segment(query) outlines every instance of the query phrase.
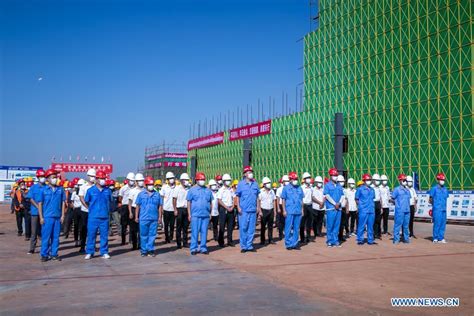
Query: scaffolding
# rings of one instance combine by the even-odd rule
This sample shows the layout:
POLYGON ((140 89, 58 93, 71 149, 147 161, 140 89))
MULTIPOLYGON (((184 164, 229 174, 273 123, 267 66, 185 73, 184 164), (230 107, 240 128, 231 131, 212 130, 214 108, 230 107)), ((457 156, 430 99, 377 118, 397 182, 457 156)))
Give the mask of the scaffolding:
POLYGON ((181 173, 186 172, 187 164, 187 148, 185 143, 176 143, 178 142, 169 143, 163 142, 163 143, 145 148, 144 173, 147 176, 151 176, 155 179, 165 180, 165 176, 167 172, 173 172, 178 178, 181 173))

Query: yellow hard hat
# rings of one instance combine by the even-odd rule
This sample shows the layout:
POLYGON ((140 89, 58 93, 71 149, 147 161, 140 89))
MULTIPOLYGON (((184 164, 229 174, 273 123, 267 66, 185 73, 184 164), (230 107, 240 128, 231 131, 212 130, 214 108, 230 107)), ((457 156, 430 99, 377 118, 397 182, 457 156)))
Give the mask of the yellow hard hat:
POLYGON ((67 189, 68 187, 69 181, 65 180, 67 181, 64 181, 63 186, 64 189, 67 189))
POLYGON ((18 187, 18 183, 16 181, 13 185, 13 189, 14 188, 18 187))
POLYGON ((277 188, 278 186, 279 185, 275 182, 273 182, 272 185, 273 188, 277 188))
POLYGON ((357 182, 357 185, 358 187, 364 184, 364 182, 360 180, 357 182))
POLYGON ((238 184, 238 180, 234 180, 232 183, 232 185, 237 185, 238 184))
POLYGON ((114 187, 117 189, 121 187, 121 183, 117 182, 116 181, 114 187))
POLYGON ((158 180, 155 180, 154 184, 155 186, 160 185, 162 185, 162 180, 160 179, 156 179, 158 180))

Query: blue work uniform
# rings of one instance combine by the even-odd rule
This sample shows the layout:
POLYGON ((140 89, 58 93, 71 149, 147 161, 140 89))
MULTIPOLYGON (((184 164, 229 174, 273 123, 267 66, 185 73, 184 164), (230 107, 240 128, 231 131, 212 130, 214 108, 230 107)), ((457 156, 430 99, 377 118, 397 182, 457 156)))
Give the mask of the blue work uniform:
POLYGON ((199 251, 202 253, 207 251, 207 233, 209 224, 211 208, 211 203, 213 199, 212 191, 205 187, 195 186, 190 188, 186 197, 187 201, 191 202, 191 240, 190 249, 191 253, 199 251), (200 236, 200 244, 198 250, 198 242, 200 236))
POLYGON ((447 201, 449 193, 446 187, 438 184, 434 185, 429 192, 429 194, 432 200, 432 206, 433 228, 433 240, 437 240, 440 241, 444 239, 447 217, 447 201))
POLYGON ((357 236, 357 243, 362 244, 364 241, 364 231, 367 230, 367 236, 368 244, 374 244, 374 232, 375 210, 374 197, 375 199, 375 191, 373 188, 366 185, 361 185, 357 190, 355 194, 355 200, 358 201, 358 213, 357 236))
MULTIPOLYGON (((336 209, 335 205, 331 204, 326 198, 325 207, 326 205, 326 218, 327 240, 327 246, 335 246, 339 245, 339 240, 338 238, 341 218, 341 214, 340 209, 336 209)), ((335 201, 333 202, 339 203, 344 194, 342 186, 338 183, 330 181, 324 187, 323 191, 324 197, 328 195, 335 201)))
POLYGON ((61 226, 60 219, 62 215, 62 206, 66 199, 66 195, 62 187, 54 187, 47 185, 43 189, 38 202, 42 202, 42 214, 44 221, 42 228, 41 257, 58 256, 60 229, 61 226))
MULTIPOLYGON (((45 186, 39 183, 37 183, 32 186, 29 190, 27 196, 27 198, 36 202, 37 203, 39 203, 41 196, 45 186)), ((33 202, 31 205, 30 212, 32 216, 37 216, 39 215, 38 210, 38 208, 33 205, 33 202)))
POLYGON ((302 203, 304 196, 301 186, 297 185, 289 184, 284 187, 282 191, 281 197, 285 202, 286 215, 285 224, 285 248, 290 249, 297 247, 298 245, 299 229, 301 221, 302 213, 302 203))
POLYGON ((109 188, 105 188, 99 189, 96 184, 88 189, 84 198, 89 207, 86 245, 86 253, 92 255, 94 254, 97 231, 99 231, 100 237, 100 255, 108 254, 109 251, 108 246, 109 220, 110 204, 112 200, 111 191, 109 188))
POLYGON ((399 243, 400 239, 400 227, 403 231, 403 243, 409 243, 409 232, 410 210, 410 201, 411 195, 409 189, 403 186, 398 186, 393 190, 392 194, 392 198, 395 203, 394 222, 393 243, 395 244, 399 243))
POLYGON ((162 200, 160 195, 157 191, 150 192, 144 190, 137 195, 136 205, 140 207, 139 212, 139 226, 140 240, 141 254, 153 253, 155 249, 154 246, 156 236, 159 214, 159 208, 162 204, 162 200))
POLYGON ((241 211, 238 216, 239 222, 239 227, 240 245, 241 249, 246 251, 253 250, 253 242, 256 225, 256 220, 257 198, 260 191, 256 182, 254 181, 248 181, 244 178, 238 183, 235 195, 239 197, 239 204, 241 211))

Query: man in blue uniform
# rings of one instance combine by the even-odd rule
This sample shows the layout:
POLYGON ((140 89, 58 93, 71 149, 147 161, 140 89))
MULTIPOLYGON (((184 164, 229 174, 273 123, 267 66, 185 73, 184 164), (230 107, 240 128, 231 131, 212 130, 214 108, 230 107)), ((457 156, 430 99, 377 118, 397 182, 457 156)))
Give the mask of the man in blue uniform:
POLYGON ((97 180, 96 184, 87 190, 84 200, 89 211, 87 230, 86 253, 85 259, 88 260, 94 256, 97 231, 100 233, 100 255, 105 259, 110 259, 108 244, 109 222, 109 214, 110 204, 112 200, 111 190, 106 185, 106 174, 102 171, 97 171, 96 176, 97 180))
POLYGON ((337 168, 331 168, 329 171, 330 180, 324 187, 323 193, 325 197, 326 215, 327 241, 327 247, 341 247, 338 237, 340 225, 341 217, 341 205, 344 198, 343 189, 337 180, 339 174, 337 168))
POLYGON ((394 224, 393 240, 393 244, 399 244, 400 240, 400 227, 403 231, 403 243, 410 243, 409 236, 410 207, 410 199, 411 195, 409 190, 407 187, 407 176, 404 174, 400 174, 398 178, 400 185, 393 190, 392 194, 392 198, 395 203, 394 224))
POLYGON ((61 224, 64 220, 66 195, 62 187, 56 185, 58 182, 56 170, 48 169, 45 174, 45 176, 48 180, 48 184, 44 188, 38 202, 38 213, 40 222, 42 226, 41 259, 42 263, 50 259, 60 261, 58 254, 60 230, 61 224))
POLYGON ((151 257, 155 257, 155 250, 154 245, 156 237, 158 222, 161 221, 162 211, 162 202, 161 195, 155 191, 153 177, 147 176, 144 181, 146 188, 146 190, 140 192, 136 201, 136 210, 137 216, 135 220, 139 224, 140 244, 142 257, 148 256, 151 257))
POLYGON ((374 197, 375 199, 375 191, 371 186, 372 182, 372 178, 370 174, 365 174, 361 177, 364 184, 360 186, 357 190, 355 194, 355 200, 358 206, 358 213, 357 236, 357 245, 364 245, 364 230, 368 231, 367 232, 367 236, 368 244, 371 245, 377 244, 374 241, 374 232, 375 210, 374 197))
POLYGON ((41 169, 36 171, 36 176, 39 182, 32 186, 28 192, 27 197, 31 203, 31 226, 32 230, 28 254, 34 254, 36 246, 38 237, 41 236, 41 226, 39 220, 39 215, 38 210, 41 197, 43 189, 44 189, 46 180, 45 175, 45 171, 41 169))
POLYGON ((439 173, 436 178, 439 183, 432 187, 429 192, 430 198, 430 202, 432 206, 433 226, 433 243, 447 243, 444 237, 445 233, 447 217, 447 207, 448 191, 445 185, 446 177, 443 173, 439 173))
POLYGON ((236 195, 236 200, 239 216, 239 229, 241 253, 249 252, 254 252, 253 241, 256 225, 257 198, 260 191, 258 186, 254 179, 253 170, 251 166, 246 166, 243 171, 244 177, 238 184, 235 195, 236 195))
POLYGON ((191 223, 191 240, 190 249, 191 255, 195 255, 199 252, 208 255, 207 242, 207 234, 209 223, 213 197, 211 190, 205 186, 206 181, 205 174, 198 172, 195 177, 197 185, 189 189, 186 198, 188 202, 187 205, 189 220, 191 223), (198 242, 200 236, 200 244, 198 250, 198 242))
POLYGON ((299 250, 298 236, 303 210, 303 202, 304 194, 298 180, 298 176, 296 172, 290 172, 288 176, 291 182, 290 184, 284 187, 281 195, 283 212, 285 219, 285 246, 287 250, 299 250))

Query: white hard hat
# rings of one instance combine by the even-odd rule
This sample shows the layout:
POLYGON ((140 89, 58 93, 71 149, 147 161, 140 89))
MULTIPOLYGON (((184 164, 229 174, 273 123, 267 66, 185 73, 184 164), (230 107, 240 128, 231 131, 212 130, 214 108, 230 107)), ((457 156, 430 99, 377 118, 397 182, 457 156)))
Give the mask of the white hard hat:
POLYGON ((388 181, 388 180, 387 176, 383 174, 382 176, 381 174, 381 180, 384 181, 388 181))
POLYGON ((302 179, 311 178, 311 177, 310 173, 306 172, 304 172, 302 176, 302 179))
POLYGON ((262 180, 263 185, 264 184, 269 183, 271 183, 271 181, 268 177, 264 177, 262 180))
POLYGON ((87 171, 87 176, 90 176, 95 177, 96 175, 96 170, 92 168, 87 171))
POLYGON ((348 184, 355 184, 355 180, 353 178, 349 178, 348 180, 348 184))
POLYGON ((144 179, 144 178, 143 174, 139 173, 138 172, 135 176, 135 180, 138 181, 143 181, 144 179))
POLYGON ((214 179, 210 179, 212 180, 209 180, 208 184, 209 186, 213 185, 217 185, 216 181, 214 179))
POLYGON ((225 181, 231 181, 232 179, 230 175, 229 174, 225 174, 222 176, 222 180, 225 181))
POLYGON ((135 179, 135 174, 133 172, 129 172, 126 177, 126 179, 134 181, 135 179))
POLYGON ((343 175, 338 175, 337 178, 337 182, 344 182, 345 180, 343 175))
POLYGON ((188 174, 186 173, 182 173, 180 176, 180 180, 190 180, 190 178, 188 174))
POLYGON ((79 179, 77 185, 78 183, 78 186, 84 185, 85 184, 85 180, 83 179, 79 179))
POLYGON ((372 180, 380 180, 380 178, 379 174, 376 174, 376 173, 372 175, 372 180))
POLYGON ((173 172, 167 172, 166 175, 166 179, 175 178, 175 176, 173 172))
POLYGON ((315 182, 323 183, 323 180, 321 176, 316 176, 315 178, 315 182))
POLYGON ((282 182, 289 182, 289 178, 288 175, 283 175, 282 180, 282 182))
POLYGON ((413 180, 412 176, 407 176, 407 182, 413 182, 413 180))

